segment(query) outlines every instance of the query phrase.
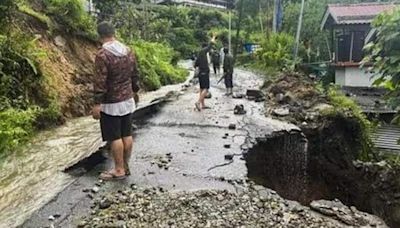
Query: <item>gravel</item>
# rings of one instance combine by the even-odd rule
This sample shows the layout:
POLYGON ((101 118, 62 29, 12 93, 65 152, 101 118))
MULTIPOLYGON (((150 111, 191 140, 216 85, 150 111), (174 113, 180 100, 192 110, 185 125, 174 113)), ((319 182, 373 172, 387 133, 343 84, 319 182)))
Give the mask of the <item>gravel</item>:
POLYGON ((155 189, 141 189, 132 184, 131 188, 102 196, 94 200, 92 215, 82 218, 78 227, 200 227, 337 227, 345 224, 312 212, 309 208, 300 205, 292 206, 273 192, 263 189, 258 191, 254 188, 249 188, 241 194, 237 194, 221 190, 202 190, 190 192, 168 192, 155 189))

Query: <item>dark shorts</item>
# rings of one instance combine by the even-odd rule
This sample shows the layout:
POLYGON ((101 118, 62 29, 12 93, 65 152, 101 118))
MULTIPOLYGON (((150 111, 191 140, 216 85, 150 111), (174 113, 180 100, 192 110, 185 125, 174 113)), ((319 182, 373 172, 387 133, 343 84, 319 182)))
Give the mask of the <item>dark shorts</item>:
POLYGON ((199 79, 200 89, 209 89, 210 87, 210 81, 209 74, 211 73, 207 72, 200 72, 199 75, 199 79))
POLYGON ((227 74, 224 79, 226 80, 224 80, 226 88, 233 88, 233 75, 231 74, 227 74))
POLYGON ((101 113, 100 123, 101 127, 101 131, 103 140, 109 142, 120 139, 124 137, 132 136, 132 114, 130 114, 123 116, 114 116, 108 115, 104 113, 101 113))

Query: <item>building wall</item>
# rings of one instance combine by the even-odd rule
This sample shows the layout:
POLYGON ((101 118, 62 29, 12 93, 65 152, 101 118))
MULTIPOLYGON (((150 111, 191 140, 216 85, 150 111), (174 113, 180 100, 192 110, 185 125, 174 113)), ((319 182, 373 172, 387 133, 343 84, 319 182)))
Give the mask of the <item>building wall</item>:
POLYGON ((373 83, 376 78, 372 73, 365 72, 365 68, 353 67, 340 67, 342 68, 337 68, 335 74, 335 80, 336 84, 344 86, 353 86, 364 87, 368 87, 372 86, 373 83))
POLYGON ((345 68, 336 68, 335 75, 335 83, 339 85, 344 86, 345 84, 345 68))

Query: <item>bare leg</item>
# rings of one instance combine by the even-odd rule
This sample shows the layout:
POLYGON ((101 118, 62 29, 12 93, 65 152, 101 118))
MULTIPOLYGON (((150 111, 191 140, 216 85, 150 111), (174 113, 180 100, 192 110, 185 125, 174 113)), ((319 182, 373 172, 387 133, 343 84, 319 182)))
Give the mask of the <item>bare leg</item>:
POLYGON ((130 175, 129 162, 129 161, 131 157, 133 146, 133 137, 131 136, 127 137, 125 137, 122 139, 124 148, 124 157, 123 155, 124 161, 124 168, 126 175, 130 175))
POLYGON ((113 141, 111 144, 111 149, 115 165, 114 172, 115 175, 118 176, 123 176, 125 175, 124 162, 124 145, 122 139, 120 139, 113 141))
POLYGON ((204 108, 205 106, 205 99, 208 93, 208 90, 206 89, 202 89, 204 90, 201 90, 200 94, 199 103, 201 104, 201 108, 204 108))

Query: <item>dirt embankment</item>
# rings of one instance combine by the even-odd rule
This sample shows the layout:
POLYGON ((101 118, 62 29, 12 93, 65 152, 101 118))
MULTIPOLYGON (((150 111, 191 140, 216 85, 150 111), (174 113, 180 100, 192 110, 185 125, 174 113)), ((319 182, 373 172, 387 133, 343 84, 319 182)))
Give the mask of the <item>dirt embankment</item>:
POLYGON ((326 112, 326 110, 336 108, 330 103, 330 98, 317 88, 317 84, 311 79, 301 74, 284 74, 266 88, 268 96, 266 103, 267 114, 282 120, 291 122, 301 127, 303 140, 307 142, 305 154, 301 146, 294 147, 293 143, 299 144, 299 140, 289 140, 289 133, 270 138, 264 142, 260 142, 253 152, 257 161, 268 160, 271 168, 255 175, 251 178, 264 185, 274 188, 283 195, 285 195, 307 204, 314 200, 323 199, 338 199, 349 206, 355 206, 359 209, 380 216, 392 227, 400 227, 400 182, 398 178, 400 171, 398 167, 390 165, 384 161, 360 162, 360 156, 365 142, 362 133, 363 129, 358 119, 349 113, 335 112, 326 112), (288 180, 287 175, 278 175, 288 173, 293 168, 299 168, 292 173, 304 173, 305 177, 303 182, 296 183, 300 185, 304 183, 303 187, 296 186, 294 191, 281 186, 293 182, 288 180), (302 156, 288 155, 294 151, 302 156), (306 169, 304 170, 304 161, 306 159, 306 169))
POLYGON ((44 54, 44 57, 39 58, 39 69, 45 82, 45 88, 46 92, 55 97, 57 102, 61 107, 62 115, 66 118, 77 117, 89 114, 91 106, 92 98, 91 92, 92 88, 92 80, 94 76, 94 59, 98 46, 95 42, 81 36, 69 34, 59 29, 53 31, 43 22, 33 16, 21 13, 20 29, 27 33, 31 34, 37 38, 36 45, 39 52, 44 54))

